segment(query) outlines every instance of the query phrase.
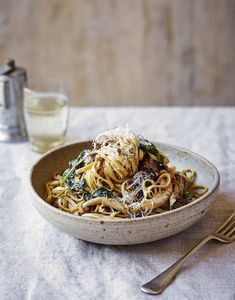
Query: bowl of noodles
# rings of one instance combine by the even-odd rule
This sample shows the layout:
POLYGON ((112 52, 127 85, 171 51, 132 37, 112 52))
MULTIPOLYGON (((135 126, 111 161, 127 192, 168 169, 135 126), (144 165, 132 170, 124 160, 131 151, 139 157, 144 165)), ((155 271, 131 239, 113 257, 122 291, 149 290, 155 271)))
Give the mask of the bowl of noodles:
POLYGON ((176 146, 151 142, 133 133, 127 128, 116 128, 99 134, 93 141, 71 143, 55 149, 47 153, 38 160, 31 170, 30 179, 30 190, 33 204, 41 215, 51 224, 79 239, 102 244, 116 245, 135 244, 149 242, 170 236, 190 227, 204 215, 216 198, 219 186, 219 174, 215 166, 204 158, 188 150, 176 146))

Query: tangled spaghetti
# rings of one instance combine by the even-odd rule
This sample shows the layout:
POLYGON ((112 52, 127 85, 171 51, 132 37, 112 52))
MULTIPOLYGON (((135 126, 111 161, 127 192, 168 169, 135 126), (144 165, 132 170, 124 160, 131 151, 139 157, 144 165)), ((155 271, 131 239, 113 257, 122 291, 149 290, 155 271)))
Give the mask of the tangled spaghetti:
POLYGON ((50 181, 46 184, 46 191, 45 200, 52 205, 62 210, 78 216, 86 216, 96 218, 115 218, 132 218, 150 215, 174 209, 191 202, 207 192, 207 188, 201 185, 195 184, 196 172, 190 169, 186 169, 180 172, 176 171, 175 167, 168 167, 169 160, 166 155, 159 150, 155 145, 146 140, 137 137, 127 129, 116 128, 102 133, 95 139, 92 150, 85 150, 80 153, 77 159, 70 162, 70 167, 66 170, 58 174, 54 174, 54 179, 50 181))

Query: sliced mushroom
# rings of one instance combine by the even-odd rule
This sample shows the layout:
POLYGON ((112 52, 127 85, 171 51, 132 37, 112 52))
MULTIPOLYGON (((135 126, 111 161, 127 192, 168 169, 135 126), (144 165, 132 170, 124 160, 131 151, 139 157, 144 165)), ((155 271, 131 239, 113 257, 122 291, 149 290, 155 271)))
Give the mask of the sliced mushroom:
POLYGON ((118 210, 122 212, 125 212, 126 210, 124 206, 118 200, 110 198, 102 197, 99 197, 88 200, 88 201, 83 203, 83 208, 89 207, 90 206, 101 205, 105 206, 118 210))
POLYGON ((174 189, 169 201, 170 210, 171 210, 173 206, 182 194, 183 192, 183 190, 185 186, 185 181, 183 177, 178 174, 175 174, 175 177, 176 181, 174 187, 174 189))
POLYGON ((171 194, 170 192, 166 191, 164 192, 160 192, 155 195, 154 196, 153 198, 148 200, 146 199, 143 200, 140 204, 141 208, 146 209, 144 210, 149 210, 158 208, 164 206, 164 205, 169 198, 171 194))
POLYGON ((156 180, 159 173, 160 167, 159 169, 159 164, 148 155, 145 155, 143 159, 140 164, 139 169, 139 171, 142 171, 149 174, 151 179, 156 180))

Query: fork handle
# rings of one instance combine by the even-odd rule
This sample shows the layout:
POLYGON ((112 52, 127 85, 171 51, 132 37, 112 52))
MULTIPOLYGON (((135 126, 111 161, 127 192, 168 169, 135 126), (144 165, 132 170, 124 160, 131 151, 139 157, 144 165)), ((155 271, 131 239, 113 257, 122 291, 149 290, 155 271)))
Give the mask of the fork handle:
POLYGON ((159 294, 164 291, 164 290, 170 283, 179 271, 185 262, 198 250, 206 243, 210 240, 214 238, 214 236, 212 235, 208 235, 192 249, 175 263, 167 269, 154 278, 152 280, 141 286, 141 290, 146 293, 149 294, 159 294))

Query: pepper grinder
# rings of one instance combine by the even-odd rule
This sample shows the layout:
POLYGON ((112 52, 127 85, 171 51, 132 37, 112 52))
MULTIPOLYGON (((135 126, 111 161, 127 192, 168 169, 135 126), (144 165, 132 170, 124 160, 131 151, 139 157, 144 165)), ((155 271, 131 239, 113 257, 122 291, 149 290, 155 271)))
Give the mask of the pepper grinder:
POLYGON ((15 66, 15 61, 11 59, 7 61, 5 65, 0 66, 0 142, 7 142, 22 141, 27 139, 27 133, 24 118, 23 108, 24 88, 27 84, 27 77, 25 68, 15 66))

